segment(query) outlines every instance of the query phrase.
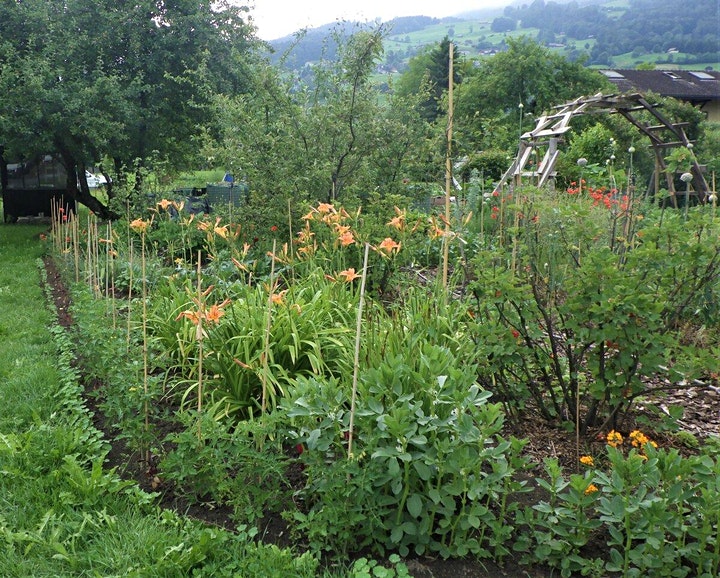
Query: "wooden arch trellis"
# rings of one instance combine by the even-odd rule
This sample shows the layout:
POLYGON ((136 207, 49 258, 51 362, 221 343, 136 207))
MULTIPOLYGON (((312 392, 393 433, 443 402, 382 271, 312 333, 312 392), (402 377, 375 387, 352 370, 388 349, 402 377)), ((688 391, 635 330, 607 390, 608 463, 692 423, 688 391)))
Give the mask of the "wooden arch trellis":
MULTIPOLYGON (((519 185, 523 177, 529 177, 536 186, 544 186, 556 175, 555 166, 559 153, 558 145, 562 142, 562 137, 570 128, 570 122, 573 117, 593 112, 602 112, 619 114, 649 138, 655 156, 655 184, 659 183, 660 175, 664 174, 669 195, 676 194, 674 176, 665 162, 666 149, 681 146, 687 147, 692 144, 685 133, 684 128, 688 123, 673 123, 663 115, 640 94, 616 95, 604 95, 599 93, 589 97, 582 97, 557 107, 555 112, 538 118, 534 129, 521 135, 518 153, 512 164, 502 177, 498 188, 510 182, 519 185), (641 112, 648 112, 659 124, 652 125, 637 118, 641 112), (529 165, 531 161, 544 150, 542 161, 529 165)), ((691 164, 692 184, 698 199, 702 202, 710 191, 700 166, 694 156, 691 164)))

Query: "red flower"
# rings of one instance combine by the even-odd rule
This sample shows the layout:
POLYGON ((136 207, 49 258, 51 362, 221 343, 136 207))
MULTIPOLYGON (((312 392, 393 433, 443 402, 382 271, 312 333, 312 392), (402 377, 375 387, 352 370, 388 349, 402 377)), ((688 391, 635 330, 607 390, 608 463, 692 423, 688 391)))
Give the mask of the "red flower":
POLYGON ((517 329, 513 329, 512 328, 511 333, 513 337, 513 338, 517 339, 520 335, 519 331, 515 330, 517 329))
POLYGON ((270 231, 272 232, 276 232, 278 231, 278 227, 274 225, 270 227, 270 231))

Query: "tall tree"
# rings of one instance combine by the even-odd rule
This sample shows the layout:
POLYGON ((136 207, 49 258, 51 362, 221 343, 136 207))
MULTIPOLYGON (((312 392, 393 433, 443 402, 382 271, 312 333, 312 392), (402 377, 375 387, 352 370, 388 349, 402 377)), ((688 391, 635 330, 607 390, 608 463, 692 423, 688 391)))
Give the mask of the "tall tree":
POLYGON ((338 60, 323 60, 306 76, 293 78, 270 66, 258 70, 252 94, 224 100, 221 108, 225 111, 225 145, 209 154, 248 177, 254 194, 262 198, 269 198, 279 193, 297 199, 327 200, 350 194, 363 194, 382 186, 384 190, 394 187, 404 176, 403 165, 410 157, 410 142, 424 140, 408 136, 422 134, 423 123, 411 109, 404 114, 383 99, 372 81, 381 52, 385 28, 360 30, 349 36, 338 30, 332 44, 337 48, 338 60))
MULTIPOLYGON (((404 72, 398 83, 396 90, 399 96, 406 97, 421 92, 426 95, 421 105, 422 116, 429 122, 435 121, 443 112, 443 97, 448 90, 450 73, 449 68, 451 40, 446 35, 441 42, 427 51, 411 59, 408 65, 408 70, 404 72)), ((456 46, 453 45, 453 55, 454 65, 453 76, 455 85, 462 81, 460 55, 456 46)))
MULTIPOLYGON (((25 156, 35 153, 58 152, 66 168, 68 193, 103 217, 116 216, 111 207, 116 188, 109 187, 110 204, 92 196, 85 179, 85 167, 104 159, 111 159, 114 178, 143 165, 151 155, 160 155, 171 164, 181 164, 195 152, 195 140, 214 119, 213 101, 215 93, 243 90, 243 57, 252 52, 253 31, 242 18, 245 10, 223 0, 215 3, 204 0, 137 0, 131 3, 119 3, 113 0, 25 0, 2 2, 0 20, 3 24, 0 47, 0 138, 8 155, 25 156)), ((133 188, 141 190, 143 171, 135 170, 133 188)))
POLYGON ((607 82, 597 72, 584 68, 582 62, 571 62, 528 38, 522 37, 518 39, 507 38, 508 49, 485 60, 469 75, 458 89, 455 104, 455 117, 457 122, 458 138, 466 137, 465 145, 475 149, 490 146, 508 146, 517 143, 519 127, 529 128, 520 115, 530 117, 526 122, 555 105, 579 96, 596 93, 607 82))

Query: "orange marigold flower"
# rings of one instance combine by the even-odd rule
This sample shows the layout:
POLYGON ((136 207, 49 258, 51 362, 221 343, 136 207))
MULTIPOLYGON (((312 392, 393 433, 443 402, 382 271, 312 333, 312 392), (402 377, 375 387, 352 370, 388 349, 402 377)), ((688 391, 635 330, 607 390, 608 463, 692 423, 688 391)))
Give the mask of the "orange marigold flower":
POLYGON ((615 430, 611 430, 606 437, 607 444, 613 447, 617 447, 623 443, 623 438, 621 434, 615 430))
POLYGON ((388 255, 394 252, 397 253, 401 247, 400 243, 395 242, 392 238, 388 237, 382 241, 378 247, 378 250, 382 251, 388 255))
POLYGON ((651 441, 645 434, 638 430, 633 430, 629 435, 633 447, 640 448, 644 446, 648 443, 652 443, 651 441))
POLYGON ((356 272, 354 268, 349 268, 345 270, 338 273, 338 276, 343 278, 344 281, 349 283, 356 279, 360 277, 356 272))
POLYGON ((581 464, 591 467, 595 466, 594 465, 594 460, 592 456, 586 455, 585 456, 581 456, 579 460, 581 464))
POLYGON ((599 490, 597 486, 591 483, 586 489, 584 493, 588 495, 598 492, 599 490))

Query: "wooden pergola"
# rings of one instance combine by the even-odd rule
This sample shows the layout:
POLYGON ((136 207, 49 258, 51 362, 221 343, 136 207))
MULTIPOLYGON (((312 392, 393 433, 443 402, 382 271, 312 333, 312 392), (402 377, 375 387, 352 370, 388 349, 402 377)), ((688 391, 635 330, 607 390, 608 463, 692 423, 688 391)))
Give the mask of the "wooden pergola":
MULTIPOLYGON (((544 186, 556 175, 555 166, 559 153, 558 145, 562 142, 562 137, 570 128, 570 121, 577 116, 590 113, 610 113, 619 114, 649 138, 655 159, 655 184, 656 190, 660 179, 660 175, 664 173, 669 195, 676 194, 674 176, 665 163, 666 149, 680 146, 692 148, 692 144, 685 133, 684 128, 688 123, 674 123, 659 112, 657 107, 648 102, 642 94, 606 95, 600 93, 589 97, 581 97, 557 107, 554 113, 540 116, 537 120, 535 128, 521 135, 518 153, 513 162, 496 186, 501 187, 511 181, 518 185, 524 177, 530 178, 532 182, 538 186, 544 186), (638 118, 641 113, 648 113, 658 124, 651 124, 638 118), (542 160, 530 166, 531 157, 538 156, 543 153, 542 160)), ((702 169, 693 155, 690 171, 693 177, 692 182, 694 191, 700 201, 704 200, 709 191, 702 169)))

